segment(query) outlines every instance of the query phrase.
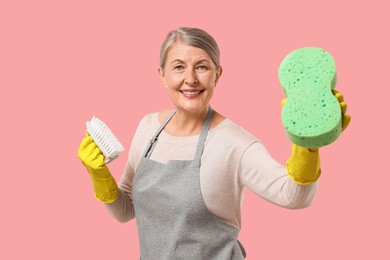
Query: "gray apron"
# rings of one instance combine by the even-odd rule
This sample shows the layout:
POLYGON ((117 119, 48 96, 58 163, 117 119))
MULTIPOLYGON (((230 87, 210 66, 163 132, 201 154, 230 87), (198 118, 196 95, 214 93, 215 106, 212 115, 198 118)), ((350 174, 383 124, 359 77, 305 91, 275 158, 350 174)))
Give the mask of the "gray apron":
POLYGON ((237 239, 239 230, 219 219, 208 210, 202 197, 200 185, 200 164, 206 138, 213 115, 213 111, 210 106, 201 131, 194 160, 186 161, 172 160, 165 164, 149 159, 157 142, 159 135, 175 112, 166 118, 150 142, 143 155, 133 181, 133 202, 138 230, 141 260, 169 260, 182 259, 191 260, 195 259, 208 260, 212 259, 225 260, 235 260, 244 259, 245 251, 237 239))

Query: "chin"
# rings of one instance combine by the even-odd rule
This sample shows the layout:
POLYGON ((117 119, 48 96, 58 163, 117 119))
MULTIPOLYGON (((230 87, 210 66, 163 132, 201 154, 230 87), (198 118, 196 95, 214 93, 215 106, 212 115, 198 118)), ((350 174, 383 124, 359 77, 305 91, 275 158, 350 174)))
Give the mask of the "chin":
POLYGON ((182 104, 177 106, 176 105, 177 109, 183 110, 190 113, 194 113, 205 110, 207 109, 209 105, 207 104, 182 104))

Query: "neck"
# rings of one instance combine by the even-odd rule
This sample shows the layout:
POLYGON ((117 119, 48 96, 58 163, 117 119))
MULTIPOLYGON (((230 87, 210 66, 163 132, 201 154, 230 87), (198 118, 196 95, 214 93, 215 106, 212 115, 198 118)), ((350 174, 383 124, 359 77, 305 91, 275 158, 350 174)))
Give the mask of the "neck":
POLYGON ((171 129, 172 133, 176 136, 188 136, 195 135, 200 133, 203 125, 203 123, 206 117, 208 107, 205 109, 200 111, 192 112, 185 111, 178 109, 171 121, 171 129))

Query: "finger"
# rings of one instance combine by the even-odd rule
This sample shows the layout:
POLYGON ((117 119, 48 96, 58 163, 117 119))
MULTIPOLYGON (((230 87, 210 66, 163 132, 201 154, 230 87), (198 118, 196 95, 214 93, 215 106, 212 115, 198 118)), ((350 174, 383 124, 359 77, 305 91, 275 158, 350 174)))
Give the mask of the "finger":
POLYGON ((105 164, 105 156, 102 154, 100 154, 97 156, 97 160, 100 166, 104 166, 105 164))
POLYGON ((285 97, 281 102, 281 106, 283 107, 286 102, 287 99, 285 97))
POLYGON ((95 149, 90 155, 89 159, 88 157, 89 164, 88 162, 89 166, 90 167, 94 169, 98 169, 105 165, 104 158, 105 158, 103 154, 100 151, 100 149, 95 149))
POLYGON ((351 116, 349 115, 344 115, 342 119, 342 131, 343 131, 347 128, 350 123, 351 119, 351 116))
POLYGON ((97 145, 94 145, 94 147, 90 154, 90 158, 92 159, 96 159, 98 156, 102 154, 102 152, 97 145))
POLYGON ((97 147, 94 141, 93 140, 83 149, 82 153, 84 154, 84 157, 89 159, 91 155, 96 148, 97 147))
POLYGON ((89 146, 93 141, 91 137, 90 136, 86 136, 86 138, 85 136, 79 146, 78 152, 79 154, 89 146))
POLYGON ((343 102, 344 100, 344 98, 342 94, 336 90, 332 90, 333 93, 336 98, 338 99, 339 103, 343 102))
POLYGON ((343 115, 345 115, 347 110, 347 104, 344 102, 340 102, 340 107, 343 115))

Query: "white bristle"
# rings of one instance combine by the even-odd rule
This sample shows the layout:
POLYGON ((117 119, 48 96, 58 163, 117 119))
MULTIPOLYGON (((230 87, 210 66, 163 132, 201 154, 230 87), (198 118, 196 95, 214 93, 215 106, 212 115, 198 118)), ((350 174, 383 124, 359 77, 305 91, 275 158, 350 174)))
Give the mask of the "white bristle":
POLYGON ((119 155, 124 149, 123 145, 120 142, 115 136, 106 124, 95 116, 93 116, 91 120, 86 123, 87 127, 87 131, 97 145, 101 150, 108 161, 105 163, 108 163, 119 156, 119 155))

